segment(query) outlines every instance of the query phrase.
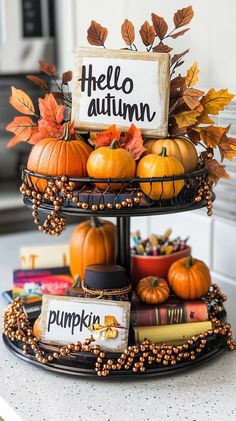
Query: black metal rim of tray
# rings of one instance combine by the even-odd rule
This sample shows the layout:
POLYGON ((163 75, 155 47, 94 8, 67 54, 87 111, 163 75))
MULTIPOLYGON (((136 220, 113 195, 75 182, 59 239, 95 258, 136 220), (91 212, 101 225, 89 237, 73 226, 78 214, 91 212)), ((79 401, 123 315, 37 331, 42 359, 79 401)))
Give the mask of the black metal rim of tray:
MULTIPOLYGON (((11 342, 10 339, 3 334, 3 340, 8 349, 16 356, 29 363, 38 367, 51 371, 57 372, 61 374, 67 374, 75 376, 84 376, 88 377, 99 378, 94 368, 96 360, 95 356, 88 353, 83 353, 73 354, 69 357, 66 357, 48 364, 42 364, 39 362, 30 354, 24 355, 22 348, 16 343, 11 342)), ((207 344, 205 352, 192 361, 184 361, 174 366, 161 366, 157 365, 146 369, 145 373, 135 373, 127 370, 111 371, 107 379, 135 379, 139 378, 160 377, 160 376, 177 374, 187 369, 193 368, 208 362, 222 353, 226 349, 225 339, 222 335, 221 337, 213 335, 207 339, 207 344)), ((106 356, 107 359, 115 357, 113 353, 107 353, 106 356)))
MULTIPOLYGON (((161 214, 179 212, 198 209, 206 206, 207 202, 204 197, 197 202, 194 200, 202 183, 207 180, 207 174, 204 167, 191 173, 175 176, 171 176, 144 178, 137 177, 129 178, 103 178, 81 177, 77 178, 71 177, 67 177, 67 183, 74 183, 75 187, 73 194, 78 200, 80 204, 84 202, 89 206, 84 208, 65 196, 63 202, 60 206, 61 212, 66 215, 86 215, 97 214, 103 216, 142 216, 156 214, 161 214), (159 199, 155 200, 151 199, 152 192, 155 185, 159 185, 159 199), (165 186, 172 187, 173 199, 165 199, 165 186), (147 183, 150 187, 148 196, 141 192, 140 183, 147 183), (183 188, 177 196, 175 195, 176 189, 176 185, 180 180, 184 183, 183 188), (95 186, 99 183, 107 186, 105 190, 100 190, 95 186), (112 185, 119 183, 119 187, 117 191, 111 191, 112 185), (133 203, 131 205, 125 202, 127 199, 133 203)), ((59 183, 60 177, 41 174, 29 170, 23 166, 22 171, 22 182, 29 187, 33 186, 36 191, 39 189, 43 196, 43 200, 38 207, 38 210, 49 213, 54 209, 52 202, 44 197, 48 182, 59 183), (44 190, 42 193, 42 186, 44 190)), ((27 207, 33 208, 34 203, 34 198, 25 194, 24 201, 27 207)), ((57 194, 61 195, 60 188, 57 194)))

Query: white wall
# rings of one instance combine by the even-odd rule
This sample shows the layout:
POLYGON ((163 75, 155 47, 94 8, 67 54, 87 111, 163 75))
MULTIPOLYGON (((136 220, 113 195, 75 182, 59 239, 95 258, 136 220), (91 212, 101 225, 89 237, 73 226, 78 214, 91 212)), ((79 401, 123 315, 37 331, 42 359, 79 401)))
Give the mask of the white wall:
MULTIPOLYGON (((236 0, 165 0, 121 0, 117 1, 113 0, 57 0, 58 14, 58 29, 60 56, 60 65, 65 70, 73 67, 72 50, 78 45, 87 46, 87 30, 92 19, 94 19, 109 29, 107 48, 121 48, 123 44, 120 34, 120 27, 126 17, 134 22, 137 32, 137 39, 140 39, 138 31, 142 23, 146 20, 150 20, 151 11, 165 18, 171 28, 172 25, 172 16, 176 10, 192 4, 195 16, 190 24, 191 30, 183 36, 172 42, 175 52, 180 52, 190 47, 191 51, 186 59, 186 67, 191 65, 194 61, 198 61, 201 71, 200 85, 204 87, 227 88, 236 93, 236 78, 235 74, 236 62, 236 50, 235 46, 236 34, 236 0)), ((138 47, 141 47, 141 43, 137 41, 138 47)))

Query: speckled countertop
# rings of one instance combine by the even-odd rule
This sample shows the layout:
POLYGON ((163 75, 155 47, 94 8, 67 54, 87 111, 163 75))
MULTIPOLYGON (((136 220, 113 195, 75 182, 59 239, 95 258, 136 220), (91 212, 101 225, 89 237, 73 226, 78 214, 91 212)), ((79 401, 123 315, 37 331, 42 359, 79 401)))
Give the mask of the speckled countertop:
MULTIPOLYGON (((0 339, 0 397, 5 402, 0 405, 0 417, 4 403, 8 404, 23 421, 75 421, 79 420, 92 421, 124 421, 132 419, 136 421, 161 420, 215 421, 236 420, 236 352, 226 352, 210 362, 195 369, 189 370, 175 376, 140 380, 122 381, 98 380, 58 375, 30 365, 18 359, 7 350, 0 339)), ((39 237, 32 234, 18 234, 20 235, 0 237, 0 264, 1 276, 0 291, 10 288, 12 268, 17 265, 18 254, 20 245, 39 243, 39 237)), ((236 296, 236 285, 225 283, 220 285, 229 298, 227 303, 228 319, 232 322, 236 335, 236 314, 235 310, 236 296)), ((14 415, 5 416, 6 409, 4 415, 6 421, 15 421, 14 415)), ((5 305, 0 297, 0 307, 1 313, 5 305)), ((65 235, 69 236, 70 230, 65 235)), ((61 241, 66 240, 62 236, 61 241)))

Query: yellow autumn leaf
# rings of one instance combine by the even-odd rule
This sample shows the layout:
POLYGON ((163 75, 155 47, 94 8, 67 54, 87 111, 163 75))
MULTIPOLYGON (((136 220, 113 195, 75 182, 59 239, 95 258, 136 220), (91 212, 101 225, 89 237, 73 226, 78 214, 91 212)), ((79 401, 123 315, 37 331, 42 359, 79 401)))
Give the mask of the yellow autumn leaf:
POLYGON ((182 128, 191 126, 195 124, 200 113, 199 112, 192 110, 194 111, 185 111, 181 113, 174 115, 174 117, 179 128, 182 128))
POLYGON ((106 340, 109 339, 115 339, 118 335, 118 331, 115 329, 109 328, 105 330, 102 335, 104 337, 102 338, 106 340))
POLYGON ((207 113, 203 109, 203 111, 200 115, 197 120, 197 125, 202 124, 214 124, 214 120, 211 119, 207 113))
POLYGON ((185 78, 185 83, 187 87, 190 87, 195 85, 199 80, 199 71, 200 71, 196 62, 187 70, 187 74, 185 78))
POLYGON ((204 108, 204 113, 216 115, 218 115, 220 111, 224 110, 225 106, 226 106, 231 102, 234 97, 234 95, 229 93, 227 89, 222 89, 218 91, 217 91, 213 88, 207 92, 207 94, 202 97, 201 101, 200 101, 204 108))

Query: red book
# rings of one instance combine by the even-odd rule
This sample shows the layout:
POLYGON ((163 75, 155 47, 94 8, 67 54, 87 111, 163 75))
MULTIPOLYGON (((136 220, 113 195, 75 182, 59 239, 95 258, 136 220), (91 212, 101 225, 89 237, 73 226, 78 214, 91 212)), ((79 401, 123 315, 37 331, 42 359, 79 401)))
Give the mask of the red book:
POLYGON ((209 313, 207 304, 202 300, 188 301, 184 301, 174 297, 162 304, 156 305, 149 305, 142 303, 136 299, 132 300, 131 315, 131 323, 133 327, 151 326, 166 325, 184 323, 200 322, 209 320, 209 313))

